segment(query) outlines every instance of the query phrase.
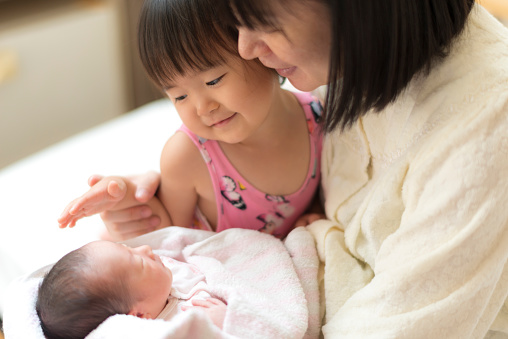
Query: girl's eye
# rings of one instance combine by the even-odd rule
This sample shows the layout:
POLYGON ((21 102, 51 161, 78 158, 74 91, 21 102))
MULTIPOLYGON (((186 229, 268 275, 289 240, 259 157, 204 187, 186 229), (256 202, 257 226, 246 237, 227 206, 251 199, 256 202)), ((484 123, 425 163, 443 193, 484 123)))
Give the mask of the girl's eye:
POLYGON ((183 95, 178 97, 177 97, 173 100, 176 102, 184 100, 187 96, 188 95, 183 95))
POLYGON ((214 86, 216 85, 224 78, 225 74, 224 74, 219 77, 211 81, 206 83, 207 86, 214 86))

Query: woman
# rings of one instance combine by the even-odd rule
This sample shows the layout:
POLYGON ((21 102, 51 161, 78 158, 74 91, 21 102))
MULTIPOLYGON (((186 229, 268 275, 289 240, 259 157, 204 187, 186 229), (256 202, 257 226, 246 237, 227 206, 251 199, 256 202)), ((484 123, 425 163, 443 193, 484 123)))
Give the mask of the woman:
MULTIPOLYGON (((325 337, 365 338, 466 338, 508 334, 508 136, 508 31, 472 0, 313 1, 307 0, 230 0, 232 17, 225 11, 223 20, 232 20, 239 28, 239 52, 246 59, 258 58, 266 66, 274 68, 297 88, 307 91, 327 83, 325 128, 327 132, 323 153, 323 186, 327 218, 308 226, 314 235, 325 270, 323 296, 326 303, 323 331, 325 337)), ((128 220, 126 230, 144 233, 148 230, 144 225, 157 222, 156 216, 136 221, 143 205, 134 209, 102 215, 111 231, 120 234, 123 226, 115 222, 128 220)), ((151 197, 158 183, 158 176, 153 175, 137 177, 139 189, 151 197)))

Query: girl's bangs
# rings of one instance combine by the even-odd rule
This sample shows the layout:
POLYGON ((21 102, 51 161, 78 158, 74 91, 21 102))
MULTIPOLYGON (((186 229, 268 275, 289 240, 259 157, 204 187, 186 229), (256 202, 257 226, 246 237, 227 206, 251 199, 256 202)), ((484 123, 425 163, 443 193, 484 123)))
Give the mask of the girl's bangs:
POLYGON ((141 59, 149 76, 164 89, 176 77, 181 76, 190 71, 202 71, 223 64, 227 55, 238 55, 237 48, 237 32, 235 28, 221 24, 213 19, 213 14, 198 6, 194 6, 190 0, 151 2, 152 6, 148 6, 142 10, 139 26, 139 50, 141 59))

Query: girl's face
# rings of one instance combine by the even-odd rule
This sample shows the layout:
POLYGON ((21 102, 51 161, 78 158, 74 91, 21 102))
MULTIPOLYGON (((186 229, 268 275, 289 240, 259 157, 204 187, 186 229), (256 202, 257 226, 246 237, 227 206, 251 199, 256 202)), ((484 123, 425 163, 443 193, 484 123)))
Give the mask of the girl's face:
POLYGON ((226 62, 222 65, 204 71, 188 73, 183 76, 176 77, 165 90, 175 107, 184 124, 193 132, 202 138, 230 143, 238 143, 246 141, 256 133, 263 125, 270 113, 275 92, 280 89, 277 75, 272 71, 253 61, 246 61, 237 56, 232 55, 225 58, 226 62))
POLYGON ((165 267, 159 257, 153 253, 149 246, 143 246, 132 248, 114 242, 102 241, 98 241, 90 243, 94 256, 95 264, 103 270, 105 276, 109 276, 114 283, 121 277, 126 277, 124 280, 128 287, 135 303, 131 314, 147 318, 156 318, 165 306, 170 293, 173 279, 171 271, 165 267))
POLYGON ((287 78, 293 86, 304 91, 309 91, 328 83, 328 75, 331 47, 331 25, 330 12, 326 4, 322 1, 292 0, 283 4, 288 7, 284 7, 281 1, 266 2, 270 4, 276 27, 259 27, 253 30, 243 27, 239 27, 239 36, 238 47, 240 55, 246 59, 258 58, 267 67, 276 69, 279 74, 287 78))

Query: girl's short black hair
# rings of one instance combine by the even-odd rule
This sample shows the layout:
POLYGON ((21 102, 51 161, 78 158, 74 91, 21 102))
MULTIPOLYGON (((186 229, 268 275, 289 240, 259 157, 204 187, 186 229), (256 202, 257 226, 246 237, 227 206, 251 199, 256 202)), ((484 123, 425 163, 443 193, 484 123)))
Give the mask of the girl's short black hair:
MULTIPOLYGON (((453 40, 463 29, 468 16, 474 5, 474 0, 286 0, 276 0, 290 11, 292 1, 321 1, 329 6, 331 14, 332 44, 329 71, 329 80, 326 104, 325 130, 329 132, 338 127, 342 129, 349 127, 370 109, 381 110, 396 99, 416 74, 423 71, 429 71, 432 63, 437 58, 445 57, 453 40)), ((270 3, 275 0, 227 0, 230 6, 230 12, 225 19, 230 19, 233 11, 236 15, 233 24, 254 28, 263 25, 274 25, 273 18, 270 14, 270 3)))
POLYGON ((225 55, 234 55, 239 57, 237 48, 238 30, 232 25, 228 25, 221 20, 221 12, 228 10, 228 3, 214 0, 146 0, 141 10, 138 33, 139 51, 142 62, 150 78, 162 88, 176 76, 180 76, 189 71, 202 71, 223 64, 225 55))

